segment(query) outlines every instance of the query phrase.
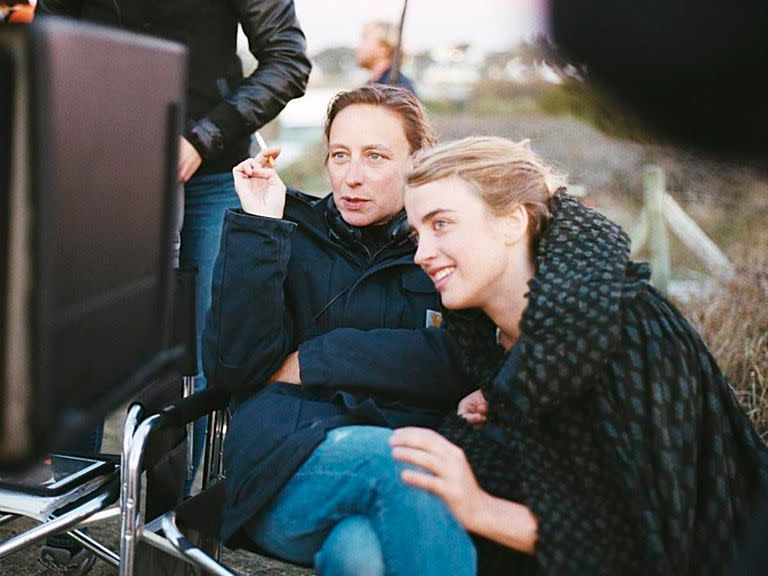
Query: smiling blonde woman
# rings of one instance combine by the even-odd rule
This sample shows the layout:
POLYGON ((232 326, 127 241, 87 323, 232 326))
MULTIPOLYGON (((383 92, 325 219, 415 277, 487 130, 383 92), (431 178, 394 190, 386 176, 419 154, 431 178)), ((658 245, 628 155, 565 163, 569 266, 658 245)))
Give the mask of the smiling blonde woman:
POLYGON ((414 427, 396 430, 391 440, 395 459, 429 471, 403 471, 403 481, 441 496, 465 528, 485 540, 479 549, 481 570, 494 574, 723 574, 732 560, 737 537, 768 476, 768 454, 701 339, 675 308, 649 284, 649 266, 629 260, 630 240, 618 226, 565 193, 564 180, 524 144, 497 138, 469 138, 416 153, 407 180, 405 205, 418 245, 415 260, 432 279, 447 309, 446 324, 458 345, 465 370, 474 377, 478 390, 459 404, 459 416, 449 420, 439 433, 414 427))

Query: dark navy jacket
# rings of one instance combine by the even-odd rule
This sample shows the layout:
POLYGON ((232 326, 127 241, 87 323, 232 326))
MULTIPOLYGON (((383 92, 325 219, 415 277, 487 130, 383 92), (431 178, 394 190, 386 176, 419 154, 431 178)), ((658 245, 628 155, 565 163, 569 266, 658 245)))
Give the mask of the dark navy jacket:
POLYGON ((210 384, 231 390, 239 400, 224 446, 227 471, 227 504, 223 515, 222 538, 226 541, 282 488, 331 428, 351 424, 368 424, 393 427, 408 425, 437 426, 444 412, 455 409, 457 402, 471 390, 454 359, 453 346, 445 330, 425 327, 428 310, 439 310, 439 299, 429 278, 414 263, 411 242, 394 242, 371 257, 363 246, 331 236, 326 218, 326 202, 289 190, 284 219, 261 218, 236 211, 226 212, 219 256, 214 269, 212 305, 203 337, 204 368, 210 384), (303 386, 267 382, 288 354, 298 349, 303 386))
POLYGON ((399 74, 396 82, 391 82, 392 67, 388 67, 378 79, 372 81, 371 83, 393 85, 406 89, 418 96, 412 80, 401 72, 399 74))

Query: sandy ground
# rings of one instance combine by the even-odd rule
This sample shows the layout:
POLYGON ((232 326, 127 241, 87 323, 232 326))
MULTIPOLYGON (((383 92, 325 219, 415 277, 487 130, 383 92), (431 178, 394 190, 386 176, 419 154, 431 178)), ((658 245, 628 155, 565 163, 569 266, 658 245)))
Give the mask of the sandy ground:
MULTIPOLYGON (((227 551, 223 555, 223 560, 226 565, 242 573, 277 576, 307 576, 312 572, 243 551, 227 551)), ((50 573, 42 568, 37 561, 39 545, 32 545, 24 550, 0 559, 0 576, 21 575, 27 576, 31 575, 42 576, 50 573)), ((107 419, 105 426, 103 451, 107 453, 118 453, 123 416, 123 412, 116 412, 107 419)), ((119 520, 113 520, 90 528, 92 535, 103 544, 116 551, 119 547, 119 520)), ((0 542, 36 524, 32 520, 20 519, 0 528, 0 542)), ((117 569, 99 560, 90 573, 95 576, 111 576, 117 573, 117 569)))

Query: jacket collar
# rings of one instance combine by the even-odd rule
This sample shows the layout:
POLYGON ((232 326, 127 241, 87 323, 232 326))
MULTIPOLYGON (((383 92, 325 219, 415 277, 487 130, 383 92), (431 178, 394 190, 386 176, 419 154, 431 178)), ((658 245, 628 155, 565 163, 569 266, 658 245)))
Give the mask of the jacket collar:
MULTIPOLYGON (((318 242, 342 251, 354 261, 363 266, 371 264, 371 258, 362 240, 362 235, 357 239, 355 233, 360 231, 344 223, 333 202, 332 194, 317 198, 289 188, 286 200, 285 218, 300 225, 304 232, 314 237, 318 242)), ((396 257, 412 257, 415 249, 408 236, 407 221, 403 211, 388 227, 388 234, 392 236, 392 242, 381 249, 374 261, 387 260, 396 257)))

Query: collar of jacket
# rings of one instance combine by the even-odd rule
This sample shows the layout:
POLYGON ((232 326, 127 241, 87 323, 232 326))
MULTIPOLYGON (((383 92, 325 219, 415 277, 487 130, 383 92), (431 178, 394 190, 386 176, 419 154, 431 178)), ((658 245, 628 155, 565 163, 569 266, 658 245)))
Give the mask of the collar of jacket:
MULTIPOLYGON (((332 202, 332 193, 320 198, 306 194, 294 189, 288 188, 285 209, 285 218, 299 225, 303 231, 312 236, 320 243, 334 247, 362 267, 370 266, 372 262, 361 241, 355 239, 352 233, 341 233, 337 226, 335 231, 329 219, 328 207, 332 202)), ((392 242, 380 250, 381 258, 375 258, 374 262, 379 263, 384 259, 388 260, 397 257, 405 257, 412 258, 415 248, 409 237, 407 222, 404 214, 390 224, 388 233, 392 238, 392 242)))
POLYGON ((480 310, 448 311, 445 316, 446 323, 462 351, 464 367, 482 386, 487 397, 496 405, 494 411, 512 424, 557 406, 565 399, 580 394, 597 383, 599 374, 620 341, 622 320, 621 305, 623 299, 632 297, 642 283, 649 278, 648 268, 629 262, 630 241, 619 226, 562 191, 555 194, 552 201, 552 219, 541 240, 536 259, 536 274, 529 284, 528 303, 521 320, 518 362, 507 362, 502 349, 495 341, 495 325, 480 310))

